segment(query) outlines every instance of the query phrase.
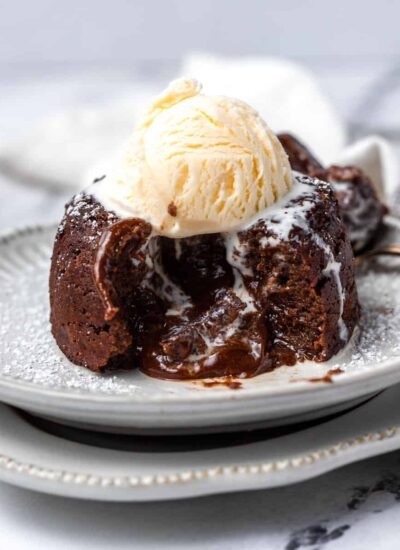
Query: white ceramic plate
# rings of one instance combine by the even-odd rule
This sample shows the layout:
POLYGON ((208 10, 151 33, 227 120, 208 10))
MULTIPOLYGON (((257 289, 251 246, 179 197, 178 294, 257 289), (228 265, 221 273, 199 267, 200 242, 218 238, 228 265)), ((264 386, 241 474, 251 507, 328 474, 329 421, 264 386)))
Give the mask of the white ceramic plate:
POLYGON ((355 461, 400 448, 400 386, 397 385, 349 412, 326 422, 281 436, 264 433, 250 440, 248 434, 242 434, 242 440, 235 435, 232 441, 221 435, 189 437, 190 442, 185 449, 185 437, 165 438, 167 449, 160 446, 154 438, 131 436, 114 436, 116 442, 122 443, 129 438, 128 451, 106 448, 94 433, 80 434, 80 442, 73 441, 67 429, 58 426, 53 435, 46 425, 38 427, 6 405, 0 405, 0 479, 13 484, 48 493, 72 497, 119 501, 145 501, 184 498, 203 495, 282 486, 308 479, 355 461), (213 442, 202 449, 203 439, 207 442, 212 437, 213 442), (176 446, 169 444, 172 438, 180 441, 176 446))
POLYGON ((38 227, 10 233, 0 239, 0 400, 60 421, 98 429, 157 433, 207 431, 223 431, 245 426, 280 424, 328 414, 348 406, 348 402, 376 392, 400 380, 400 264, 394 260, 385 269, 381 263, 359 277, 360 300, 364 308, 359 339, 346 351, 327 363, 317 365, 312 363, 282 368, 242 382, 240 389, 233 390, 223 385, 205 387, 202 382, 168 382, 149 378, 137 371, 126 374, 97 375, 71 364, 59 351, 51 337, 48 320, 48 272, 54 227, 38 227), (339 368, 343 370, 328 384, 323 377, 328 370, 339 368))

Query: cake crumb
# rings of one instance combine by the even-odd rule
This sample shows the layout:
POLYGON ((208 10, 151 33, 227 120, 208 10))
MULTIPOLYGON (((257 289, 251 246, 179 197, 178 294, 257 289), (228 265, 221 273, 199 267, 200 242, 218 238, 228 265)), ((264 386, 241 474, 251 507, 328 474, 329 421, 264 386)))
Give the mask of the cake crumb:
POLYGON ((169 203, 167 210, 169 214, 173 217, 176 217, 177 215, 177 207, 173 201, 169 203))

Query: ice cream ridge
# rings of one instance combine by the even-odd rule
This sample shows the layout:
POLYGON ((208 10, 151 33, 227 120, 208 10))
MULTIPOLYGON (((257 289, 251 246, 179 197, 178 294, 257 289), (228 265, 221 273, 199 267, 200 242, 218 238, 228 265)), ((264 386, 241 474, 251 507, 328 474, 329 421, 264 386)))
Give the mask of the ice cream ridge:
POLYGON ((170 237, 184 237, 200 234, 234 230, 282 197, 292 186, 291 170, 288 159, 279 141, 257 112, 244 102, 226 97, 211 97, 201 93, 201 86, 196 80, 182 78, 172 82, 166 90, 152 102, 136 128, 119 162, 108 180, 104 181, 103 198, 111 208, 123 209, 129 215, 142 217, 149 222, 158 234, 170 237))
POLYGON ((359 311, 351 245, 332 186, 320 180, 292 170, 282 144, 255 110, 240 100, 203 94, 197 80, 182 78, 174 82, 146 108, 125 148, 106 175, 70 200, 55 239, 50 278, 51 325, 54 337, 63 353, 73 362, 96 371, 138 368, 147 375, 167 379, 189 379, 223 377, 252 377, 298 361, 326 361, 348 344, 359 317, 359 311))

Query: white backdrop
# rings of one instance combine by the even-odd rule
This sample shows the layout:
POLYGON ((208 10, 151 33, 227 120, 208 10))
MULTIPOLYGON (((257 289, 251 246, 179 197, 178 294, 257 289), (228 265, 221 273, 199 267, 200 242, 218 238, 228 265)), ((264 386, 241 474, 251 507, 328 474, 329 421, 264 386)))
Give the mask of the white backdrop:
POLYGON ((341 55, 346 56, 391 56, 400 53, 400 35, 399 31, 400 5, 399 0, 337 0, 333 2, 324 0, 35 0, 0 0, 0 65, 42 63, 79 63, 112 61, 120 63, 146 59, 178 59, 186 50, 210 50, 216 53, 231 54, 267 54, 297 56, 341 55))

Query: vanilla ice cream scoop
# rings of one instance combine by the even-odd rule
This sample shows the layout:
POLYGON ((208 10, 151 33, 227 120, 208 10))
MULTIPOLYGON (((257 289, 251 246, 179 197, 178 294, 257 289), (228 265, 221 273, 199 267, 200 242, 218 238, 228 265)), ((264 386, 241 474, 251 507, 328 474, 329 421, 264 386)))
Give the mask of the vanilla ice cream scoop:
POLYGON ((101 197, 106 207, 126 216, 139 217, 151 223, 156 232, 165 236, 178 238, 207 233, 232 231, 249 221, 288 192, 292 184, 290 165, 280 142, 256 111, 242 101, 225 97, 210 97, 202 94, 200 85, 196 80, 182 78, 174 81, 149 107, 133 134, 123 155, 113 172, 102 183, 101 197))

